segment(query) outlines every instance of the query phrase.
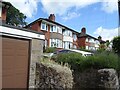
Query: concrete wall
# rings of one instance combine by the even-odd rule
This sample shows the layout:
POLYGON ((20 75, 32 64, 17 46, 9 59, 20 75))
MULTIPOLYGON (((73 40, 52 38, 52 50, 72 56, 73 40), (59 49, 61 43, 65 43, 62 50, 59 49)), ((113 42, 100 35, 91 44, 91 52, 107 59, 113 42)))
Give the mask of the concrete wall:
POLYGON ((41 56, 43 53, 43 43, 44 41, 43 40, 33 39, 31 41, 31 55, 30 59, 31 57, 30 65, 29 78, 29 88, 35 88, 35 80, 36 66, 36 62, 37 62, 43 57, 41 56))

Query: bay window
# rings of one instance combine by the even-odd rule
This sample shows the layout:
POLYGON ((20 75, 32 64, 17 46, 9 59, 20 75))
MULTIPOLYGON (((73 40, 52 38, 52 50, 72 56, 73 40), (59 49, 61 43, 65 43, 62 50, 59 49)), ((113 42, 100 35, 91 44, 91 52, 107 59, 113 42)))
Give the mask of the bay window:
POLYGON ((62 48, 62 40, 58 39, 50 39, 51 48, 52 47, 62 48))
POLYGON ((66 42, 68 41, 64 42, 63 48, 68 49, 72 48, 72 43, 70 42, 66 42))
POLYGON ((72 31, 66 30, 63 32, 63 36, 64 35, 72 37, 72 31))

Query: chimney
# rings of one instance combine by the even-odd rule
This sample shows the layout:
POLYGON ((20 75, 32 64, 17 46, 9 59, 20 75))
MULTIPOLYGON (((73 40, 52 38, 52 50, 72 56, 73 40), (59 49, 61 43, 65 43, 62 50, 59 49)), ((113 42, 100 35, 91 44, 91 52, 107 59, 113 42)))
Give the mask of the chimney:
POLYGON ((81 33, 86 34, 86 28, 84 26, 81 30, 81 33))
POLYGON ((101 35, 100 37, 99 35, 98 40, 101 41, 102 39, 101 35))
POLYGON ((50 14, 49 18, 50 19, 48 20, 55 21, 55 15, 54 14, 50 14))
POLYGON ((0 8, 1 10, 0 15, 1 13, 0 18, 2 21, 2 23, 6 23, 7 10, 11 5, 9 2, 0 1, 0 6, 3 6, 1 7, 0 8))

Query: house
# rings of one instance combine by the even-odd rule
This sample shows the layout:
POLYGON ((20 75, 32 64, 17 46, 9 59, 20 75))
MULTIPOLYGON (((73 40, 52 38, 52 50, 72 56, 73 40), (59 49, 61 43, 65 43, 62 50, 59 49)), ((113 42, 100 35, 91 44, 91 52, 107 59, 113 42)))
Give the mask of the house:
POLYGON ((78 47, 77 40, 77 36, 78 32, 76 32, 76 31, 65 26, 59 23, 55 22, 55 16, 54 14, 50 14, 49 18, 48 19, 42 18, 40 18, 33 22, 27 25, 25 28, 33 29, 39 32, 44 32, 45 34, 45 47, 56 47, 60 49, 63 48, 69 49, 70 48, 76 48, 78 47))
POLYGON ((29 24, 24 28, 27 28, 32 29, 38 31, 38 32, 42 32, 45 33, 45 47, 57 47, 59 49, 65 48, 66 49, 78 49, 82 47, 84 47, 86 49, 90 50, 94 50, 98 49, 99 46, 97 45, 100 44, 98 39, 87 34, 86 33, 86 29, 84 28, 82 28, 82 31, 80 33, 70 28, 55 21, 55 15, 53 14, 49 14, 51 15, 47 18, 49 19, 44 18, 40 18, 29 24))
POLYGON ((46 36, 42 33, 36 31, 23 28, 9 25, 5 24, 6 20, 6 17, 7 9, 12 6, 10 3, 6 2, 1 2, 0 0, 0 20, 4 22, 0 23, 0 43, 1 41, 0 48, 0 68, 0 89, 9 88, 16 88, 14 89, 21 88, 26 88, 30 87, 34 88, 35 86, 35 79, 36 63, 41 56, 43 52, 43 44, 45 37, 46 36))
POLYGON ((94 37, 90 35, 86 34, 86 28, 83 27, 81 30, 81 34, 80 32, 77 36, 78 40, 78 46, 81 48, 83 48, 87 50, 92 50, 93 51, 98 49, 100 44, 104 44, 106 42, 104 41, 103 41, 101 36, 100 36, 97 38, 94 37))

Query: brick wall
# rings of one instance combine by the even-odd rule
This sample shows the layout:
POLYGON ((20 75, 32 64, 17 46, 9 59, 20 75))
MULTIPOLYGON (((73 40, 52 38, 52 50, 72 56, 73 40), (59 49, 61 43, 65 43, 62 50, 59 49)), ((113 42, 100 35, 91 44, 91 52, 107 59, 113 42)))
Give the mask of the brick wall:
POLYGON ((85 46, 86 38, 87 37, 80 37, 82 38, 78 38, 78 47, 85 47, 86 45, 85 46))

